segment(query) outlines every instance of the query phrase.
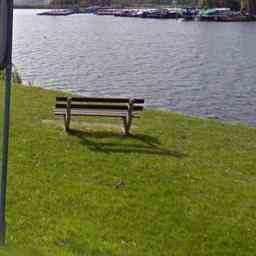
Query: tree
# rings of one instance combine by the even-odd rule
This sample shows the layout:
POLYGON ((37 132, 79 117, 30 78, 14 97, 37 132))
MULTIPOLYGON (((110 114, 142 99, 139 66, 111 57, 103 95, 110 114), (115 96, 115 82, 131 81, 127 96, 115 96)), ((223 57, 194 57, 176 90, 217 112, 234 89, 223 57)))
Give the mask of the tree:
POLYGON ((256 0, 247 0, 247 6, 248 10, 247 8, 249 14, 251 15, 255 15, 256 13, 256 0))

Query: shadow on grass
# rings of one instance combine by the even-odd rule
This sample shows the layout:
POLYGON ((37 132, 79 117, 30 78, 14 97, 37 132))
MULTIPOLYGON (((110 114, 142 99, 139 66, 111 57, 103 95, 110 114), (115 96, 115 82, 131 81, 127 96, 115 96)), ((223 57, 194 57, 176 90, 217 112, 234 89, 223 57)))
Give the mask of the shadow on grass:
POLYGON ((187 155, 181 152, 175 151, 177 150, 172 150, 162 147, 159 139, 148 135, 143 135, 139 134, 126 136, 112 132, 92 131, 88 132, 77 130, 70 130, 68 135, 74 136, 80 139, 82 144, 89 148, 90 150, 102 152, 107 153, 136 153, 158 155, 162 155, 175 157, 180 158, 186 157, 187 155), (111 139, 111 141, 108 140, 111 139))

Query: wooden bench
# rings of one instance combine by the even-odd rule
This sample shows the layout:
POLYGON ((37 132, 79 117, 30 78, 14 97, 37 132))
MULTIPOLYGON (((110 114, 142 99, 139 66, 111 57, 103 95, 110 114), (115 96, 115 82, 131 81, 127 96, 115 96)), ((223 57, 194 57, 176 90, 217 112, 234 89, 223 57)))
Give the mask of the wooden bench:
POLYGON ((143 110, 144 99, 113 98, 99 98, 77 97, 56 97, 56 101, 54 111, 55 115, 64 117, 64 123, 65 131, 70 131, 71 116, 94 116, 113 117, 117 117, 123 120, 124 127, 124 131, 125 135, 128 135, 131 127, 132 122, 132 118, 139 117, 138 112, 143 110))

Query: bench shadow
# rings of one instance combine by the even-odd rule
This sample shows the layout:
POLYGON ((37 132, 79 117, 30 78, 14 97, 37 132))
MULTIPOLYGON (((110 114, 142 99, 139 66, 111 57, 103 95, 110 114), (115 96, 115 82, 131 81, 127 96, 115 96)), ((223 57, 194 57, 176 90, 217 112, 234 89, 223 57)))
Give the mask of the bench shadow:
POLYGON ((68 132, 69 136, 74 136, 80 139, 81 144, 85 146, 91 150, 96 151, 107 153, 137 153, 154 155, 173 156, 171 157, 181 158, 189 156, 184 153, 178 151, 169 149, 162 146, 158 138, 148 135, 140 134, 125 136, 121 134, 113 132, 101 131, 92 131, 88 132, 79 130, 73 130, 73 129, 68 132), (105 141, 109 139, 113 139, 110 141, 105 141))

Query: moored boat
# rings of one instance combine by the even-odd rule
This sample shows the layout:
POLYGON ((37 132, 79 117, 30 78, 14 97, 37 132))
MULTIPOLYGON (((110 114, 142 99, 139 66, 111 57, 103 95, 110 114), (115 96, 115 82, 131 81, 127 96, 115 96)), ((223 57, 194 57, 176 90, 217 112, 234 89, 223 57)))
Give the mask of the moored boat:
POLYGON ((231 11, 229 8, 216 8, 214 9, 210 9, 202 10, 199 12, 198 19, 201 21, 205 21, 224 22, 235 22, 252 21, 256 21, 256 18, 253 16, 243 14, 240 12, 231 11))
POLYGON ((182 16, 180 11, 176 9, 153 9, 151 10, 144 10, 141 15, 142 18, 148 18, 165 19, 174 19, 181 18, 182 16))
POLYGON ((96 12, 95 14, 100 15, 113 15, 118 11, 116 9, 104 8, 99 8, 96 12))
POLYGON ((75 11, 73 10, 49 10, 51 11, 40 12, 42 13, 37 13, 37 15, 42 16, 65 16, 70 15, 75 13, 75 11))
POLYGON ((183 12, 182 14, 184 22, 185 21, 193 21, 195 18, 197 14, 198 13, 196 9, 192 8, 186 8, 183 12))

